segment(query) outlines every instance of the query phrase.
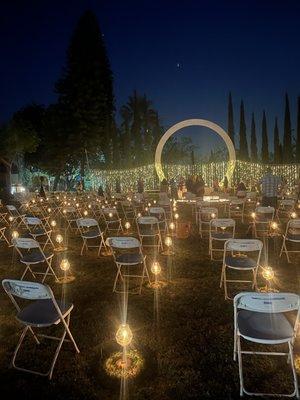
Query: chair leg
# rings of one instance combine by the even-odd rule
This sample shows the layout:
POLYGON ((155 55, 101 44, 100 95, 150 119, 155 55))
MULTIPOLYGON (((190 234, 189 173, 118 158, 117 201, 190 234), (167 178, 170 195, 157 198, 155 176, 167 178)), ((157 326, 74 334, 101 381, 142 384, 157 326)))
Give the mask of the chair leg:
POLYGON ((293 376, 294 386, 295 390, 295 394, 296 398, 299 398, 299 391, 297 379, 297 374, 295 369, 293 353, 293 346, 291 342, 288 342, 289 350, 291 365, 293 376))
POLYGON ((240 395, 242 398, 244 389, 243 381, 243 377, 242 362, 241 345, 240 341, 240 337, 238 334, 237 339, 237 346, 238 360, 239 370, 240 388, 240 395))
POLYGON ((25 326, 25 327, 22 332, 20 336, 19 340, 13 355, 12 361, 11 363, 14 368, 18 369, 20 368, 16 366, 15 361, 19 350, 24 339, 29 328, 29 326, 25 326))

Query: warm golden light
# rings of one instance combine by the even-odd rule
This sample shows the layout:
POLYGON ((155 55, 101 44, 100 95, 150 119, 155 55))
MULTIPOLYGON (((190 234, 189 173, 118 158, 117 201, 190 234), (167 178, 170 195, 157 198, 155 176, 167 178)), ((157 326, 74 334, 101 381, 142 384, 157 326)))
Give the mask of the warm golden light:
POLYGON ((57 224, 55 220, 52 220, 50 224, 52 227, 55 227, 57 224))
POLYGON ((148 212, 148 207, 145 207, 145 211, 148 212))
POLYGON ((59 233, 56 237, 56 242, 60 244, 63 242, 63 236, 60 234, 59 233))
POLYGON ((274 221, 271 223, 271 228, 274 230, 278 229, 278 223, 274 221))
POLYGON ((48 213, 51 213, 51 208, 49 208, 47 209, 48 213))
POLYGON ((76 203, 76 207, 78 208, 79 207, 79 203, 76 203))
POLYGON ((68 260, 69 259, 62 259, 61 264, 60 262, 60 266, 61 270, 66 272, 67 271, 70 269, 70 264, 68 260))
POLYGON ((17 239, 19 237, 19 233, 16 231, 12 231, 12 237, 13 239, 17 239))
POLYGON ((171 237, 167 236, 166 235, 165 241, 166 242, 164 242, 167 247, 168 247, 172 246, 173 242, 171 237))
POLYGON ((173 222, 171 222, 169 226, 170 230, 174 230, 175 228, 175 223, 173 222))
POLYGON ((268 281, 272 281, 274 279, 275 275, 274 270, 270 267, 269 266, 264 268, 262 274, 263 278, 267 280, 268 281))
POLYGON ((177 212, 174 216, 175 219, 179 219, 179 214, 177 212))
POLYGON ((84 210, 83 215, 86 216, 88 215, 88 211, 86 210, 84 210))
POLYGON ((140 212, 136 215, 139 217, 141 217, 141 213, 140 212))
POLYGON ((88 207, 90 210, 92 206, 91 205, 90 203, 88 206, 88 207))
POLYGON ((291 218, 295 219, 296 217, 297 219, 297 215, 296 212, 292 212, 291 214, 291 218))
POLYGON ((123 347, 127 346, 131 343, 133 336, 132 332, 128 324, 121 324, 116 333, 116 339, 117 343, 123 347))
POLYGON ((9 216, 9 218, 8 218, 11 223, 14 219, 14 217, 13 216, 9 216))
POLYGON ((212 219, 216 218, 216 214, 214 213, 212 213, 211 216, 212 219))
POLYGON ((160 262, 155 261, 155 263, 154 261, 151 267, 151 271, 155 276, 160 274, 161 272, 161 267, 159 263, 160 262))
POLYGON ((110 211, 108 215, 111 219, 113 217, 113 213, 111 212, 110 211))
POLYGON ((254 212, 253 213, 252 211, 251 216, 253 219, 256 217, 256 213, 254 212))
POLYGON ((125 228, 128 230, 129 230, 131 226, 130 222, 127 221, 125 224, 125 228))

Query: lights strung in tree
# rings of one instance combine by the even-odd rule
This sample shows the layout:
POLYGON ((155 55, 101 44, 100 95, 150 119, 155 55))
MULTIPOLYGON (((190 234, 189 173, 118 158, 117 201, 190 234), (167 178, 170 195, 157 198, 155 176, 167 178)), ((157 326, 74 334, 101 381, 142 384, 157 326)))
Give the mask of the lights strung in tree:
POLYGON ((111 218, 113 217, 113 213, 111 212, 110 211, 108 215, 110 219, 111 218))
POLYGON ((128 324, 121 324, 118 329, 116 333, 116 339, 117 343, 123 347, 129 346, 133 338, 133 334, 128 324))
POLYGON ((47 210, 48 213, 51 213, 51 209, 50 206, 47 210))

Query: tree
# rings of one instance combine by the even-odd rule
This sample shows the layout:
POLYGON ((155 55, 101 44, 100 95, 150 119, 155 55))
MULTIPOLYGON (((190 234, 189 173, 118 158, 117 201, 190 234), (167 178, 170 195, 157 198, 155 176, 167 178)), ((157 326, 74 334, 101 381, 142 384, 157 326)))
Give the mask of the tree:
POLYGON ((68 157, 76 164, 80 164, 82 178, 85 174, 86 152, 92 157, 99 157, 103 154, 106 164, 112 163, 112 150, 111 152, 113 133, 114 113, 113 78, 102 35, 95 14, 87 10, 81 17, 73 34, 67 53, 67 61, 62 77, 56 84, 56 90, 58 94, 58 104, 63 115, 63 120, 67 122, 64 141, 69 151, 68 157))
POLYGON ((268 163, 269 161, 269 154, 268 143, 267 124, 265 111, 263 111, 262 128, 262 143, 261 154, 262 162, 264 163, 268 163))
POLYGON ((256 133, 256 129, 255 122, 254 113, 252 113, 251 128, 251 161, 253 162, 257 162, 258 158, 257 140, 256 133))
POLYGON ((229 92, 228 105, 228 128, 227 130, 230 137, 234 145, 235 141, 235 140, 234 135, 235 137, 234 130, 234 121, 233 110, 232 97, 231 92, 229 92))
POLYGON ((36 133, 31 125, 14 116, 10 122, 0 128, 0 162, 2 166, 0 177, 0 195, 3 200, 9 199, 11 186, 11 173, 13 164, 18 162, 18 158, 24 156, 25 153, 29 152, 33 152, 36 148, 38 142, 38 138, 36 133))
POLYGON ((300 163, 300 97, 298 97, 297 100, 297 129, 296 146, 296 162, 299 163, 300 163))
POLYGON ((287 163, 289 163, 293 161, 292 142, 292 136, 291 123, 290 112, 288 94, 286 94, 285 97, 285 107, 284 126, 283 147, 283 161, 287 163))
POLYGON ((281 145, 279 136, 278 121, 276 116, 275 120, 274 133, 274 163, 280 163, 282 162, 281 155, 281 145))
POLYGON ((244 105, 243 101, 241 101, 240 110, 240 121, 239 140, 240 140, 239 155, 240 159, 245 161, 249 160, 248 145, 247 141, 246 128, 245 118, 244 109, 244 105))

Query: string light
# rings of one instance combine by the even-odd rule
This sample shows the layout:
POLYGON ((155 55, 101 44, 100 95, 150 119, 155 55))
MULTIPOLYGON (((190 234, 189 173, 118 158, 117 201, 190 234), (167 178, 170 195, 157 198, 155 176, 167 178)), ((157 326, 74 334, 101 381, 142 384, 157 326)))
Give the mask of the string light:
POLYGON ((278 223, 274 221, 271 223, 271 228, 274 230, 278 229, 278 223))
POLYGON ((69 270, 70 268, 70 264, 68 260, 69 259, 62 259, 61 264, 60 262, 60 266, 61 270, 65 272, 69 270))
POLYGON ((128 324, 121 324, 118 329, 116 333, 116 339, 117 343, 123 347, 128 346, 131 342, 133 338, 133 335, 131 330, 128 324))
POLYGON ((154 261, 151 267, 151 272, 156 276, 160 274, 161 272, 161 267, 159 263, 160 262, 154 261))
POLYGON ((16 231, 12 231, 12 239, 17 239, 19 237, 19 233, 16 231))

